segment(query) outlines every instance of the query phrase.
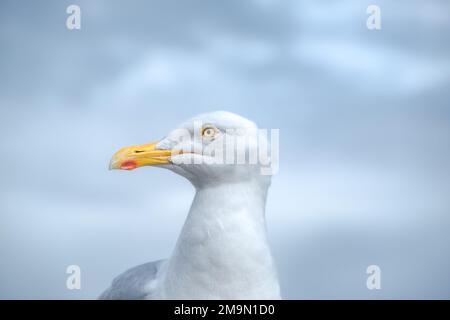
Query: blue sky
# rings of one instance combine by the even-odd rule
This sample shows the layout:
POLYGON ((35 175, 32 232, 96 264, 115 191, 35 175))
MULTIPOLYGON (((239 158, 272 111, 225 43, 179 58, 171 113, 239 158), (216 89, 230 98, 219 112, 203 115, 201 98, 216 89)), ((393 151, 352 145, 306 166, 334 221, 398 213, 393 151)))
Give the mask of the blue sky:
POLYGON ((159 139, 184 120, 196 114, 219 109, 235 112, 255 121, 261 128, 280 128, 280 168, 269 193, 267 215, 270 238, 279 269, 285 298, 450 298, 450 202, 450 111, 449 107, 450 61, 450 4, 446 1, 376 1, 381 8, 382 30, 370 32, 366 27, 366 6, 376 3, 367 1, 98 1, 1 1, 0 10, 0 146, 2 161, 0 168, 0 298, 95 298, 109 283, 113 277, 133 265, 170 256, 195 191, 188 182, 166 170, 146 168, 131 172, 108 172, 109 158, 120 147, 159 139), (78 32, 65 29, 66 7, 74 2, 82 8, 82 28, 78 32), (81 265, 82 290, 67 291, 65 268, 71 264, 81 265), (366 268, 373 263, 382 269, 382 290, 366 290, 366 268))

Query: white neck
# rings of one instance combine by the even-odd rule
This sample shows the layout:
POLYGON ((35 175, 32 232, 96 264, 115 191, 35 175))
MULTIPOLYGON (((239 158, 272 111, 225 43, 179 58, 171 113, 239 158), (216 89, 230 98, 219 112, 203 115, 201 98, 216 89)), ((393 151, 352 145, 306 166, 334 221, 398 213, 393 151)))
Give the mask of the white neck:
POLYGON ((264 212, 268 185, 262 184, 256 180, 202 187, 197 190, 194 200, 172 256, 168 262, 164 272, 161 285, 161 296, 165 298, 180 299, 280 299, 279 286, 277 276, 267 239, 264 212))

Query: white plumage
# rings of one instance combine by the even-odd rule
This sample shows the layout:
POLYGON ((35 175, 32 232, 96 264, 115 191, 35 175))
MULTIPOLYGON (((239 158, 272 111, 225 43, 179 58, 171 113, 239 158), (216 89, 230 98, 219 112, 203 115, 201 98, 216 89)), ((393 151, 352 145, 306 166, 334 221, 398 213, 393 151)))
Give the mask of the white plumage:
MULTIPOLYGON (((155 164, 161 167, 167 168, 189 179, 196 188, 195 196, 175 248, 169 259, 148 263, 131 269, 115 278, 111 286, 99 298, 104 299, 280 299, 280 290, 275 267, 267 239, 265 216, 265 206, 267 193, 270 183, 270 176, 261 175, 258 164, 213 164, 209 163, 191 164, 179 160, 193 159, 208 156, 201 154, 188 152, 195 144, 212 145, 224 138, 232 138, 236 141, 249 141, 246 152, 253 148, 257 148, 258 141, 252 138, 257 127, 254 123, 240 116, 227 112, 219 111, 197 116, 184 123, 179 127, 190 132, 193 139, 188 143, 180 142, 178 130, 173 131, 165 138, 155 145, 155 150, 182 149, 187 152, 170 156, 166 164, 155 164), (196 125, 199 121, 217 130, 217 136, 210 139, 195 138, 196 125), (240 129, 229 133, 227 129, 240 129)), ((113 167, 117 168, 120 164, 115 156, 113 167)))

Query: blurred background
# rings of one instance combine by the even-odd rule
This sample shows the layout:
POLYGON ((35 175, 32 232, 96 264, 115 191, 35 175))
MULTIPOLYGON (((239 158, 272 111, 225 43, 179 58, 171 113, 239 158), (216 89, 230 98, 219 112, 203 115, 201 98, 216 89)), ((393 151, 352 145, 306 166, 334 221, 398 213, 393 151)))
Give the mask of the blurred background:
POLYGON ((95 299, 120 272, 138 264, 170 256, 195 191, 186 180, 168 171, 149 167, 131 172, 107 171, 110 156, 121 147, 160 139, 182 121, 198 113, 221 109, 236 112, 254 121, 262 128, 279 128, 281 141, 280 170, 273 180, 267 207, 268 229, 281 280, 283 296, 289 299, 375 299, 450 298, 450 3, 445 0, 421 1, 331 1, 220 0, 156 1, 0 1, 0 298, 95 299), (81 290, 66 289, 66 267, 73 264, 81 266, 81 290), (366 289, 366 267, 377 264, 381 269, 381 290, 366 289), (72 3, 81 7, 81 30, 66 29, 67 7, 72 3), (381 30, 368 30, 366 8, 373 3, 381 8, 381 30))

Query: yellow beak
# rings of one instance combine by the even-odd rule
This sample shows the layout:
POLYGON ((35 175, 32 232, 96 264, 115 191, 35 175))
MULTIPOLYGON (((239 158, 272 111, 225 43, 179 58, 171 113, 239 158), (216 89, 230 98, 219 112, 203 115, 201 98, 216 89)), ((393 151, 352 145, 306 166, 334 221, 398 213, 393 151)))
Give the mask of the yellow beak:
POLYGON ((170 163, 169 159, 172 154, 172 150, 160 150, 154 149, 158 142, 154 143, 135 146, 131 146, 123 148, 114 154, 110 162, 109 168, 110 170, 114 169, 131 170, 135 169, 139 167, 146 166, 168 164, 170 163))

